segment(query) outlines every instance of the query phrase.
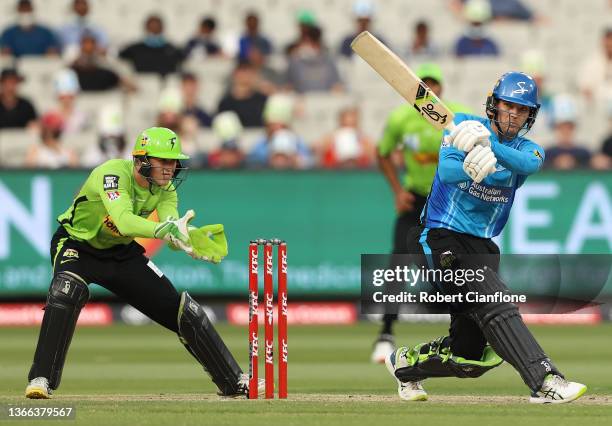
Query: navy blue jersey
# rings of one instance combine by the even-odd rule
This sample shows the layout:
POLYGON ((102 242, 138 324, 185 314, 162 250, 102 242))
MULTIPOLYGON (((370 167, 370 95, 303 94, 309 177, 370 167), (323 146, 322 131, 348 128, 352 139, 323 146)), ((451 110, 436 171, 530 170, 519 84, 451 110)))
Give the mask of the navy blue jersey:
MULTIPOLYGON (((458 150, 446 142, 441 143, 438 167, 427 203, 421 215, 421 222, 428 228, 442 228, 483 238, 490 238, 499 234, 507 222, 516 191, 524 182, 528 175, 535 173, 541 168, 544 160, 544 149, 527 138, 519 137, 501 143, 493 130, 489 119, 467 114, 460 113, 455 116, 454 124, 467 120, 475 120, 481 122, 491 133, 491 148, 497 159, 496 172, 488 176, 478 185, 463 171, 463 162, 467 153, 458 150)), ((445 136, 450 132, 445 131, 445 136)))

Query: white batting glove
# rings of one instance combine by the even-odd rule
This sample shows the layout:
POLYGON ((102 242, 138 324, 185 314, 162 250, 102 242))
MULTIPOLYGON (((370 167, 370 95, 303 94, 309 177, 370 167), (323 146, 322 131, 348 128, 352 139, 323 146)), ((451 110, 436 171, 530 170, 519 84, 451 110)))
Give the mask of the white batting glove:
POLYGON ((466 120, 459 123, 451 133, 445 137, 447 144, 452 144, 457 149, 462 151, 469 152, 477 145, 486 146, 490 146, 490 142, 489 138, 491 134, 489 130, 481 123, 475 120, 466 120))
POLYGON ((467 155, 463 163, 463 170, 472 178, 474 182, 479 183, 486 177, 496 171, 497 159, 489 146, 476 145, 467 155))

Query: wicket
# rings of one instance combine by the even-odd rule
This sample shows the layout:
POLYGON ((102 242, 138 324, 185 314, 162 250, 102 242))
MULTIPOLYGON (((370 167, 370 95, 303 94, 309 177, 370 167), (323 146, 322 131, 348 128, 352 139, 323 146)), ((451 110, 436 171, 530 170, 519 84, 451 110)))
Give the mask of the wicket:
POLYGON ((258 399, 258 305, 259 301, 258 274, 259 245, 264 247, 264 331, 265 355, 265 399, 274 399, 274 321, 273 246, 277 245, 277 273, 278 289, 277 312, 278 324, 277 328, 279 345, 278 370, 279 379, 278 396, 281 399, 287 398, 287 369, 288 365, 287 316, 288 311, 287 300, 287 247, 286 242, 278 239, 258 239, 250 242, 249 247, 249 399, 258 399))

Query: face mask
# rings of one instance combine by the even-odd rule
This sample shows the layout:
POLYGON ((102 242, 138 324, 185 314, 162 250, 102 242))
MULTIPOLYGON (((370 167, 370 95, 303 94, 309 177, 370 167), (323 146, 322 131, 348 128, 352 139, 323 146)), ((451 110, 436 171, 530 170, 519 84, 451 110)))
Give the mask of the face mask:
POLYGON ((23 28, 27 28, 33 26, 34 22, 34 14, 30 12, 26 12, 28 13, 19 13, 18 16, 18 22, 19 26, 23 28))
POLYGON ((308 60, 309 59, 316 58, 318 54, 318 50, 310 46, 305 45, 299 48, 297 52, 300 58, 308 60))
POLYGON ((159 35, 153 34, 147 34, 144 40, 144 44, 150 47, 157 48, 157 47, 161 47, 166 43, 165 40, 164 36, 160 34, 159 35))
POLYGON ((89 21, 87 16, 83 16, 76 14, 75 15, 77 23, 81 26, 85 26, 88 24, 88 20, 89 21))
POLYGON ((484 36, 484 29, 480 26, 470 26, 467 31, 467 35, 469 38, 476 39, 482 39, 484 36))

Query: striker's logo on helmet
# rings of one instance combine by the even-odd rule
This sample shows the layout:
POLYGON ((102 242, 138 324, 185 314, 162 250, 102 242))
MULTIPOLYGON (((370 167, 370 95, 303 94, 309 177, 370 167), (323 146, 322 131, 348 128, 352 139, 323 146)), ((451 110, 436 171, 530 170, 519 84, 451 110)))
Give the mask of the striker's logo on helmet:
POLYGON ((142 147, 146 146, 149 140, 149 137, 146 135, 142 135, 142 136, 140 140, 140 146, 142 147))
POLYGON ((512 95, 517 94, 521 95, 529 91, 530 90, 524 87, 526 83, 527 82, 521 81, 520 81, 516 83, 519 88, 512 91, 512 95))

